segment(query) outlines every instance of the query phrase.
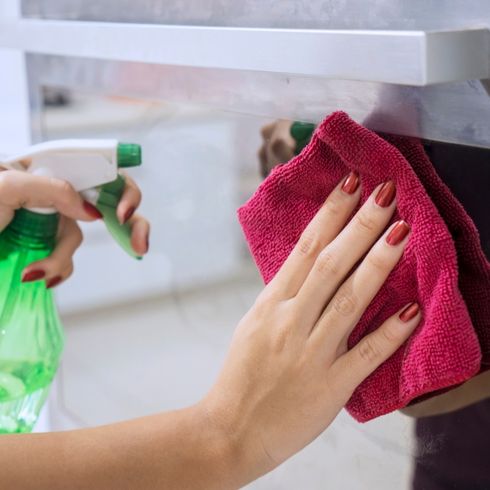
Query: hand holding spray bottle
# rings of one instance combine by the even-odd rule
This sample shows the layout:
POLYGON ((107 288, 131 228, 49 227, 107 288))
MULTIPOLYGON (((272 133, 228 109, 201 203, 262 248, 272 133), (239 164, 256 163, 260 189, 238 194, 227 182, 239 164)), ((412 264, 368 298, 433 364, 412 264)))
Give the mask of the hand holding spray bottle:
MULTIPOLYGON (((63 346, 63 331, 51 292, 43 281, 22 283, 21 274, 26 266, 48 256, 54 248, 58 228, 59 216, 55 209, 28 209, 20 208, 8 227, 0 233, 0 433, 28 432, 32 430, 48 394, 50 385, 57 370, 63 346)), ((116 209, 125 188, 124 178, 118 172, 119 168, 138 166, 141 162, 141 149, 139 145, 120 143, 116 140, 59 140, 35 145, 18 154, 0 162, 1 166, 40 175, 54 177, 67 181, 101 212, 107 229, 119 245, 132 257, 140 258, 131 247, 131 230, 128 224, 120 224, 117 218, 116 209)))

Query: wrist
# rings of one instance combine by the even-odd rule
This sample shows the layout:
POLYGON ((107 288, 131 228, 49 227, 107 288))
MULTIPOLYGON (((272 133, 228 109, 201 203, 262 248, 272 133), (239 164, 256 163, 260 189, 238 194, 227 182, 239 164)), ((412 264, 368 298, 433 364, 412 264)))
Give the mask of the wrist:
POLYGON ((202 436, 202 442, 210 458, 213 458, 219 473, 219 482, 224 485, 218 488, 229 489, 239 488, 249 483, 273 469, 276 465, 264 451, 259 436, 254 437, 254 428, 258 424, 239 411, 208 395, 204 400, 194 407, 195 419, 200 421, 199 425, 203 431, 202 436))
POLYGON ((196 435, 195 443, 199 449, 197 450, 204 460, 204 466, 209 469, 207 473, 211 484, 209 488, 224 490, 241 488, 243 470, 241 466, 244 460, 242 453, 242 446, 236 436, 230 432, 228 426, 216 411, 210 409, 209 405, 204 402, 200 403, 188 409, 188 414, 191 421, 191 431, 196 435))

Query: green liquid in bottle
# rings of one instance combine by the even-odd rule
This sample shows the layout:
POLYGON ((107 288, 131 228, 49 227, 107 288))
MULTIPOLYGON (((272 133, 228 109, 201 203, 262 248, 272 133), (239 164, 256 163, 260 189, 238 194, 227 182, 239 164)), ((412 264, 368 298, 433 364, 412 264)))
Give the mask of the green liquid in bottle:
POLYGON ((63 333, 51 291, 46 288, 44 281, 21 283, 21 274, 26 266, 49 255, 53 248, 57 230, 58 216, 53 214, 44 215, 22 209, 17 211, 13 221, 0 235, 0 433, 31 432, 49 392, 49 387, 56 372, 63 346, 63 333))

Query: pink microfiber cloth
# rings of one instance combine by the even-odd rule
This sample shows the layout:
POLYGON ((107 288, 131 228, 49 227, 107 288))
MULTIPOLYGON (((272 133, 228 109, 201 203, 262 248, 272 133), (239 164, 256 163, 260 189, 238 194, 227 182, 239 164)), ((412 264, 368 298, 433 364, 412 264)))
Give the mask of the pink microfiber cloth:
POLYGON ((481 372, 490 369, 490 264, 481 248, 478 232, 473 222, 463 207, 439 177, 427 157, 421 144, 417 139, 387 135, 383 135, 385 139, 396 147, 410 163, 445 222, 454 241, 456 247, 459 277, 459 288, 467 306, 474 327, 479 338, 482 355, 481 372))
POLYGON ((272 279, 296 243, 301 233, 338 182, 353 169, 361 175, 363 203, 379 183, 392 179, 397 186, 397 212, 392 221, 402 218, 411 225, 412 235, 403 257, 356 326, 349 340, 350 348, 406 303, 417 300, 422 307, 423 318, 416 332, 394 355, 359 386, 347 404, 347 409, 358 421, 366 421, 405 406, 412 401, 463 382, 481 370, 480 340, 483 352, 489 353, 490 330, 488 308, 490 297, 488 264, 478 244, 478 235, 470 218, 435 173, 420 144, 414 139, 392 138, 391 143, 351 120, 345 113, 337 112, 328 117, 317 129, 310 144, 296 157, 287 164, 275 168, 248 202, 239 209, 239 218, 252 253, 266 283, 272 279), (458 275, 457 252, 449 228, 455 235, 462 273, 458 275), (471 318, 459 288, 472 310, 471 318), (415 171, 430 190, 430 198, 415 171), (434 203, 439 206, 447 220, 447 225, 434 203), (475 284, 475 277, 487 282, 480 285, 475 284))

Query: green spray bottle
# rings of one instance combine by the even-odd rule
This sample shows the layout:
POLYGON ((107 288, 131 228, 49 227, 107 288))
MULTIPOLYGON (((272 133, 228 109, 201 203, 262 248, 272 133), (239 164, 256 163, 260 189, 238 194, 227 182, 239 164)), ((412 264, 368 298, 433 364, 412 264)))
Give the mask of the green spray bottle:
MULTIPOLYGON (((46 288, 44 281, 21 283, 21 274, 26 266, 48 256, 54 248, 58 226, 59 216, 55 209, 19 209, 10 224, 0 235, 0 433, 31 432, 48 394, 50 385, 56 373, 63 347, 63 332, 51 290, 46 288)), ((119 168, 141 165, 141 149, 139 145, 120 143, 116 140, 60 140, 32 146, 23 152, 0 162, 2 166, 41 175, 56 177, 67 181, 101 212, 107 228, 119 245, 131 256, 139 258, 132 249, 130 241, 131 231, 128 225, 120 225, 116 215, 116 209, 125 187, 124 178, 117 173, 119 168)))

